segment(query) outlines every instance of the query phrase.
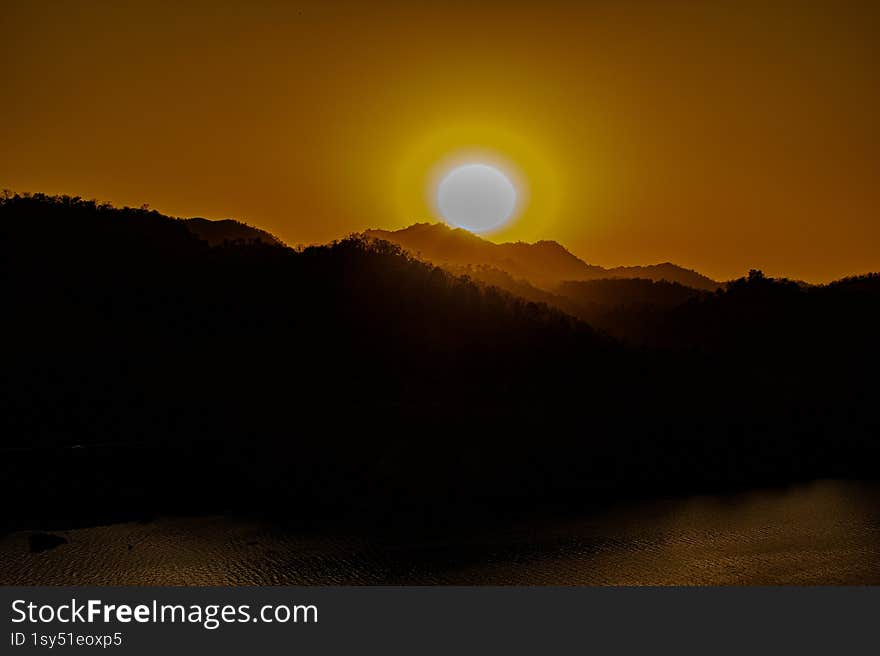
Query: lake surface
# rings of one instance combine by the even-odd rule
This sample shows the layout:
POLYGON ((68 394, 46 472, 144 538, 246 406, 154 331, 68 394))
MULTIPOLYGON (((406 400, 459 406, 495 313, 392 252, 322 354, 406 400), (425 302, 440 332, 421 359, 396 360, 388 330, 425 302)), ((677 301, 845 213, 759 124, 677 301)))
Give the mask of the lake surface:
POLYGON ((822 481, 782 489, 612 504, 577 518, 538 521, 526 518, 448 538, 378 538, 353 535, 315 535, 280 529, 263 520, 217 517, 180 518, 176 517, 56 532, 69 542, 43 553, 28 553, 28 531, 0 536, 0 584, 294 585, 299 584, 459 584, 600 585, 847 584, 880 584, 880 483, 822 481))

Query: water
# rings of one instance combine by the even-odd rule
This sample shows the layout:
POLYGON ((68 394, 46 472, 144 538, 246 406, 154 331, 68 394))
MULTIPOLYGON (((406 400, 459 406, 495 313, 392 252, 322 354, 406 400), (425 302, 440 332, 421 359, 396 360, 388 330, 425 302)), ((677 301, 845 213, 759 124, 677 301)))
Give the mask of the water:
POLYGON ((58 532, 68 543, 42 553, 28 553, 27 531, 0 536, 0 584, 294 585, 299 584, 518 584, 541 585, 605 584, 643 585, 794 584, 880 584, 880 484, 824 481, 784 489, 614 504, 575 519, 537 521, 526 519, 452 538, 370 538, 348 535, 309 535, 276 528, 266 521, 217 517, 163 518, 144 523, 128 523, 58 532))

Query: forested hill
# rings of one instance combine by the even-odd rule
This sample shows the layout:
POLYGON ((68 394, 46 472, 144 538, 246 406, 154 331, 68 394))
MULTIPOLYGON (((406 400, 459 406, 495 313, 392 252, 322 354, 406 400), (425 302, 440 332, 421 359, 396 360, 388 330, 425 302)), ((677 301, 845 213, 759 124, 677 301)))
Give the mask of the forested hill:
MULTIPOLYGON (((662 287, 670 305, 620 317, 641 324, 646 347, 626 348, 564 313, 420 262, 388 242, 353 239, 300 251, 259 240, 227 241, 213 247, 175 219, 142 209, 121 209, 73 198, 33 195, 0 198, 0 284, 4 303, 3 378, 0 382, 0 495, 20 500, 9 517, 76 517, 140 511, 206 512, 225 506, 295 514, 428 512, 441 507, 472 509, 488 504, 585 503, 596 494, 784 482, 803 477, 875 475, 880 451, 876 408, 878 278, 867 276, 809 290, 755 273, 719 293, 690 297, 678 288, 662 287)), ((587 301, 612 293, 613 286, 574 289, 587 301)), ((627 294, 658 293, 640 282, 627 294)))
POLYGON ((0 203, 4 288, 11 352, 6 354, 14 400, 27 406, 29 423, 3 438, 17 444, 129 439, 133 434, 170 440, 172 435, 201 433, 191 422, 230 429, 223 417, 232 413, 286 421, 272 425, 283 433, 319 409, 391 408, 422 412, 447 399, 457 409, 477 400, 484 406, 498 400, 516 375, 515 394, 528 394, 548 376, 571 370, 580 354, 596 364, 618 348, 566 314, 451 274, 411 258, 394 245, 353 239, 300 251, 256 241, 228 242, 211 248, 181 222, 144 209, 117 209, 83 200, 40 196, 14 196, 0 203), (57 413, 64 421, 41 421, 41 413, 57 413))

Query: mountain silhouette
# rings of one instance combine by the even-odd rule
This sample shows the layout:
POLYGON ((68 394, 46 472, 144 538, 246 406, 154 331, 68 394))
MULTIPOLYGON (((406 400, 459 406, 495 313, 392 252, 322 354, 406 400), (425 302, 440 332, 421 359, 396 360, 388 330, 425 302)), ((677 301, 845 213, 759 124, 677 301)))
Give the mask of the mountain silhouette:
POLYGON ((219 245, 225 242, 234 242, 239 241, 250 242, 254 241, 270 245, 282 245, 281 241, 269 232, 263 230, 232 219, 212 220, 197 217, 181 219, 188 230, 212 246, 219 245))
MULTIPOLYGON (((296 250, 260 239, 203 240, 182 221, 143 209, 119 208, 80 199, 39 195, 0 196, 0 285, 5 309, 0 386, 0 497, 15 500, 0 522, 33 525, 33 518, 92 521, 158 512, 271 512, 287 518, 340 516, 394 518, 482 512, 553 502, 579 507, 599 496, 783 483, 812 477, 875 477, 880 464, 875 381, 880 362, 880 276, 873 274, 810 288, 754 272, 713 293, 646 279, 567 281, 564 300, 499 268, 471 264, 463 276, 423 262, 391 242, 364 237, 296 250), (614 340, 553 306, 564 301, 586 316, 592 303, 625 341, 614 340), (518 288, 522 295, 506 293, 490 280, 518 288)), ((505 254, 524 252, 520 272, 538 265, 535 253, 546 252, 555 275, 586 266, 551 242, 500 249, 505 254)))
POLYGON ((554 292, 561 283, 568 281, 626 278, 638 278, 656 281, 664 280, 700 290, 715 291, 721 284, 701 274, 667 262, 648 266, 627 266, 608 268, 588 264, 554 241, 541 241, 531 244, 522 242, 497 244, 483 239, 463 229, 454 229, 444 224, 419 223, 397 231, 367 230, 364 234, 369 237, 395 243, 420 258, 445 267, 487 266, 498 269, 543 290, 554 292))

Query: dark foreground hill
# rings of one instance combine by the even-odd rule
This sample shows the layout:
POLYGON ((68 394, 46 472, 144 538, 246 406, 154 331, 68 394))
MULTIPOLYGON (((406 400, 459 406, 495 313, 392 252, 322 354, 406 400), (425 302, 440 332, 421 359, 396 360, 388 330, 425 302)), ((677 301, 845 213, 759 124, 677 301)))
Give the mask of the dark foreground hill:
POLYGON ((226 508, 296 517, 335 514, 398 517, 550 502, 586 503, 596 495, 788 481, 803 477, 876 475, 879 425, 875 407, 877 278, 865 277, 809 292, 755 275, 718 294, 695 298, 657 315, 652 348, 627 349, 565 314, 420 262, 389 243, 355 239, 299 251, 255 240, 209 245, 176 220, 151 212, 38 195, 6 198, 0 202, 0 239, 5 328, 0 415, 0 493, 10 502, 7 520, 17 524, 118 516, 157 511, 204 512, 226 508))

